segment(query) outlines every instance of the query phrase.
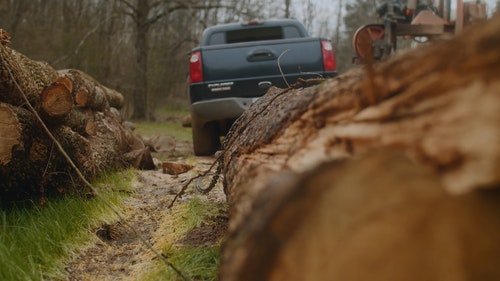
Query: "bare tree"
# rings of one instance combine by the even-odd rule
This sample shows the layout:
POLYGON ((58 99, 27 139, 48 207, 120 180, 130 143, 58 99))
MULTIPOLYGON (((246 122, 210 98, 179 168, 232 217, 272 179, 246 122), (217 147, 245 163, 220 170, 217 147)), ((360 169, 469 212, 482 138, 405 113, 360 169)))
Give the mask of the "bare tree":
POLYGON ((152 1, 146 0, 137 0, 133 3, 126 0, 121 0, 119 1, 126 6, 125 14, 131 17, 135 25, 135 43, 134 45, 136 54, 135 67, 135 87, 133 93, 133 100, 134 108, 133 117, 138 118, 149 118, 147 110, 148 93, 147 88, 148 80, 147 76, 148 62, 148 43, 147 38, 150 27, 160 18, 159 14, 155 15, 151 15, 160 2, 149 3, 152 1))
POLYGON ((17 32, 18 26, 23 21, 24 15, 28 12, 31 1, 27 0, 2 0, 0 3, 0 10, 1 14, 0 21, 1 25, 6 29, 14 36, 17 32))
POLYGON ((191 48, 196 46, 204 28, 219 23, 233 22, 282 17, 303 16, 308 27, 321 21, 326 34, 330 33, 328 29, 328 18, 318 18, 317 8, 311 0, 303 2, 288 0, 283 1, 263 0, 98 0, 41 0, 37 1, 25 0, 0 0, 0 26, 11 33, 13 47, 34 59, 47 61, 57 69, 70 68, 77 68, 95 77, 102 83, 123 93, 136 119, 149 119, 153 117, 154 107, 172 98, 186 99, 187 54, 191 48))
POLYGON ((290 18, 290 10, 291 0, 285 0, 285 18, 290 18))
POLYGON ((315 5, 311 0, 307 0, 305 9, 305 13, 303 19, 303 23, 308 30, 312 30, 313 25, 313 21, 316 13, 315 9, 315 5))
POLYGON ((340 42, 341 36, 342 15, 343 6, 343 2, 342 0, 338 0, 337 19, 337 21, 335 33, 335 39, 334 41, 335 43, 340 42))
POLYGON ((125 7, 124 13, 132 18, 134 25, 135 40, 134 47, 136 52, 135 79, 135 84, 133 94, 134 111, 132 117, 136 119, 145 119, 149 120, 153 118, 151 108, 149 105, 148 78, 148 60, 149 52, 148 37, 150 29, 160 20, 175 12, 183 10, 191 11, 194 10, 215 9, 224 7, 216 2, 215 4, 210 1, 206 3, 202 3, 171 0, 136 0, 132 2, 128 0, 119 0, 125 7))

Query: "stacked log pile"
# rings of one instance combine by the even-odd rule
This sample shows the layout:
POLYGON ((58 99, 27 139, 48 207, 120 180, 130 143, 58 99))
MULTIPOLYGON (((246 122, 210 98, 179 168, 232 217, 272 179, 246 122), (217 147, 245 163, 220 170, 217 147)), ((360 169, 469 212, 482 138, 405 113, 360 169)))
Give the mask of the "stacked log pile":
POLYGON ((225 190, 230 206, 229 236, 224 247, 219 280, 499 280, 500 273, 500 173, 500 16, 487 22, 474 26, 457 37, 402 53, 369 69, 359 68, 314 87, 303 88, 299 85, 289 89, 272 89, 237 120, 225 141, 221 163, 225 190))
POLYGON ((137 158, 147 152, 142 141, 123 125, 119 110, 123 104, 123 95, 102 85, 87 75, 77 70, 66 70, 56 71, 46 63, 31 60, 8 46, 9 38, 6 32, 2 30, 0 44, 0 189, 2 199, 42 197, 50 193, 71 193, 81 191, 82 186, 77 175, 48 133, 47 129, 63 147, 65 151, 85 177, 90 180, 105 170, 124 166, 134 162, 141 163, 137 158), (136 159, 128 159, 123 156, 136 150, 144 150, 144 153, 134 153, 136 159))

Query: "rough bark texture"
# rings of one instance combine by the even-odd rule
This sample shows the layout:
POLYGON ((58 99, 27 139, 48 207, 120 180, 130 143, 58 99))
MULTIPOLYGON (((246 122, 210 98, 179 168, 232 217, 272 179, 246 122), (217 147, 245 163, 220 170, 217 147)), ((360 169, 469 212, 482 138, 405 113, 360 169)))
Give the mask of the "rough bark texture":
POLYGON ((53 82, 58 76, 55 70, 45 62, 34 61, 6 46, 2 46, 0 49, 0 55, 4 58, 0 66, 0 101, 3 102, 18 106, 23 104, 22 94, 24 94, 32 104, 38 104, 40 94, 45 87, 53 82), (10 79, 11 75, 17 78, 15 80, 10 79), (31 72, 27 72, 28 68, 31 72), (23 93, 20 92, 22 89, 23 93))
POLYGON ((458 37, 399 54, 387 61, 373 66, 372 72, 359 68, 311 88, 272 89, 249 109, 235 124, 225 141, 222 162, 225 189, 230 206, 229 238, 225 246, 221 268, 221 280, 441 280, 493 280, 499 277, 500 249, 495 239, 500 233, 498 225, 500 197, 498 189, 500 182, 500 51, 500 16, 488 22, 471 28, 458 37))
POLYGON ((50 131, 79 169, 89 180, 105 170, 129 165, 133 162, 143 164, 148 160, 153 163, 148 151, 142 151, 138 160, 134 161, 123 155, 131 152, 137 139, 129 129, 122 125, 122 120, 115 108, 120 108, 123 103, 123 97, 117 92, 103 86, 89 76, 77 70, 56 71, 47 64, 32 61, 4 44, 0 44, 0 195, 3 200, 22 198, 43 197, 47 194, 82 192, 82 186, 77 175, 42 126, 35 113, 39 115, 50 131), (88 94, 84 103, 75 98, 75 94, 85 89, 88 94), (22 96, 25 96, 35 111, 30 109, 22 96))

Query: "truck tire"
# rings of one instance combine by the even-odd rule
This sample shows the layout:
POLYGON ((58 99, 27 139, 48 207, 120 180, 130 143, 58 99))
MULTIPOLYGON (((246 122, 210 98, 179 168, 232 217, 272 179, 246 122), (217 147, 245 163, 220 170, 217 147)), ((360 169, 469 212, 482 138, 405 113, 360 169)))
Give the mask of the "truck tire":
POLYGON ((195 156, 211 156, 217 151, 220 146, 220 141, 219 136, 217 132, 216 123, 211 122, 204 124, 200 124, 194 117, 192 120, 192 130, 193 148, 195 156))

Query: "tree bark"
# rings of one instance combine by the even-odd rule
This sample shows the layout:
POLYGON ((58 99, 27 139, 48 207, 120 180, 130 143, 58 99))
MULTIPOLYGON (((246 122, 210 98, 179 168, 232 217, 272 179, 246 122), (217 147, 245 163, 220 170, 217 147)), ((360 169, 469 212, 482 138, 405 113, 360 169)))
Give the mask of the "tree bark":
POLYGON ((342 161, 331 161, 300 175, 287 171, 274 174, 263 192, 253 203, 253 211, 233 234, 225 245, 225 257, 222 264, 222 280, 437 280, 496 280, 500 274, 498 266, 500 246, 496 241, 500 231, 500 226, 496 223, 500 218, 500 190, 474 191, 459 195, 451 195, 444 190, 437 174, 420 163, 416 163, 399 151, 390 149, 363 153, 342 161))
POLYGON ((145 119, 149 120, 148 99, 148 80, 146 70, 147 72, 147 40, 145 35, 141 33, 143 29, 147 32, 147 29, 139 27, 136 42, 136 55, 137 59, 136 64, 136 73, 135 71, 136 78, 134 92, 134 107, 133 118, 138 119, 145 119))
POLYGON ((134 92, 134 107, 133 118, 138 119, 150 119, 149 112, 148 100, 149 95, 148 90, 148 78, 147 74, 148 66, 148 34, 153 22, 147 17, 150 10, 149 1, 137 1, 136 14, 135 13, 136 35, 135 43, 136 59, 136 69, 135 73, 136 77, 134 92))
POLYGON ((3 58, 3 62, 0 66, 0 101, 18 106, 24 104, 25 102, 22 97, 23 93, 32 104, 39 103, 39 96, 43 89, 54 81, 58 76, 55 70, 46 63, 32 60, 10 48, 2 45, 0 49, 0 54, 3 58), (27 69, 31 70, 31 73, 27 72, 27 69))
POLYGON ((471 28, 458 37, 402 53, 369 69, 358 68, 314 87, 304 88, 299 85, 289 89, 272 89, 237 120, 226 138, 221 162, 225 190, 230 206, 229 238, 224 248, 219 280, 423 280, 441 280, 448 274, 454 281, 462 278, 496 280, 500 275, 497 265, 500 258, 498 243, 493 242, 500 233, 499 220, 500 144, 500 63, 500 16, 488 22, 471 28))
POLYGON ((24 198, 35 198, 45 192, 43 185, 37 185, 43 181, 43 174, 39 171, 48 171, 46 180, 53 175, 49 161, 52 157, 52 144, 46 139, 39 139, 40 131, 37 122, 31 112, 25 109, 5 103, 0 103, 0 115, 1 119, 0 128, 1 133, 0 142, 0 184, 1 202, 6 201, 24 198))
POLYGON ((68 126, 74 131, 78 132, 85 136, 95 136, 97 132, 96 131, 96 127, 94 119, 94 115, 93 111, 86 109, 74 108, 67 116, 64 125, 68 126))

